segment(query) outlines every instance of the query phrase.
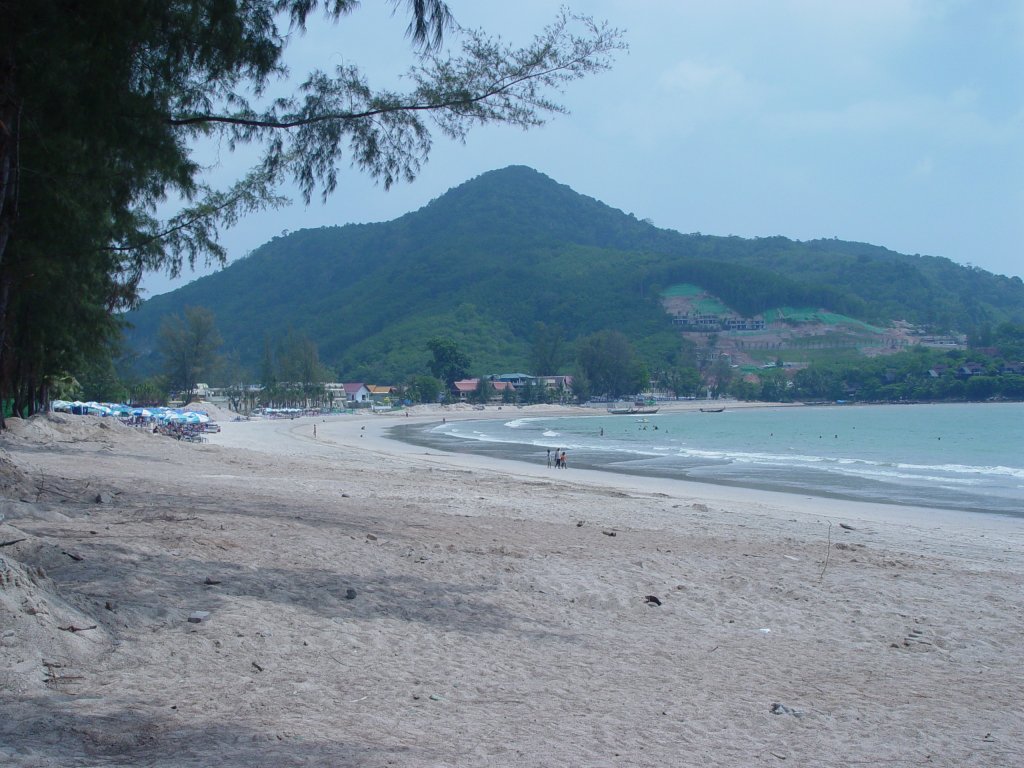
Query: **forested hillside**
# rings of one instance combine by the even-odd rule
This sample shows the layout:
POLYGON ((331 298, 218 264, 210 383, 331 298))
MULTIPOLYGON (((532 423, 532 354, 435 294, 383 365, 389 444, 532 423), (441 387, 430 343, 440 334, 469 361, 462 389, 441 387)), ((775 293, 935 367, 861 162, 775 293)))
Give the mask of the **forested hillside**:
POLYGON ((652 367, 673 358, 680 339, 658 300, 661 289, 681 282, 699 285, 739 312, 750 316, 778 306, 820 307, 880 325, 903 319, 942 332, 1007 321, 1024 322, 1024 285, 1019 278, 1000 277, 939 258, 902 255, 869 245, 832 240, 796 242, 778 236, 751 240, 679 233, 660 229, 563 186, 527 167, 508 167, 468 181, 419 210, 391 222, 300 231, 276 238, 222 271, 149 301, 128 316, 128 340, 137 373, 153 372, 159 364, 157 333, 162 320, 188 306, 209 306, 225 344, 254 375, 266 345, 295 331, 317 343, 321 361, 347 379, 391 381, 425 370, 428 338, 450 335, 469 356, 476 372, 525 369, 536 322, 563 328, 567 342, 599 330, 618 329, 631 338, 652 367))

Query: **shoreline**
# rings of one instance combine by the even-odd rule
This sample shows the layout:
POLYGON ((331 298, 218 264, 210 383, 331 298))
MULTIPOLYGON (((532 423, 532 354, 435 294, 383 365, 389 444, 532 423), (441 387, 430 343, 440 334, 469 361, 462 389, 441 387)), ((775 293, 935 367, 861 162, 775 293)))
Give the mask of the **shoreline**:
MULTIPOLYGON (((469 452, 455 452, 422 445, 393 437, 387 433, 395 427, 438 423, 438 417, 451 421, 474 421, 482 419, 479 411, 454 409, 446 411, 438 409, 405 417, 394 414, 339 415, 319 418, 320 442, 342 449, 356 449, 407 461, 495 472, 523 480, 556 479, 566 484, 579 483, 627 492, 659 494, 678 499, 702 499, 724 504, 741 504, 762 507, 781 516, 795 510, 805 515, 836 518, 843 517, 874 523, 910 523, 927 526, 934 523, 958 530, 973 529, 1024 533, 1024 519, 1001 514, 824 496, 670 477, 574 467, 559 475, 543 464, 515 458, 502 458, 469 452), (828 508, 833 514, 823 515, 822 508, 828 508)), ((282 437, 286 434, 300 442, 311 440, 312 418, 262 422, 273 426, 260 428, 282 437)), ((517 419, 536 415, 552 415, 560 417, 587 416, 586 409, 570 408, 536 410, 518 409, 517 419)), ((221 443, 243 448, 245 441, 230 436, 221 443)), ((752 403, 749 407, 775 407, 752 403)), ((782 403, 782 407, 800 407, 782 403)), ((275 452, 282 443, 275 442, 275 452)))
MULTIPOLYGON (((809 490, 774 486, 754 481, 720 479, 714 480, 700 480, 654 469, 637 469, 618 466, 598 466, 575 455, 573 461, 573 471, 583 470, 631 477, 691 484, 700 488, 732 488, 758 495, 778 495, 784 497, 809 498, 819 499, 823 502, 848 502, 909 510, 919 516, 925 509, 931 514, 947 513, 954 516, 965 515, 986 515, 1014 519, 1024 517, 1024 513, 1014 514, 997 509, 985 508, 965 509, 956 506, 924 505, 911 502, 870 500, 856 494, 816 489, 809 490)), ((472 449, 473 443, 468 442, 458 449, 448 450, 443 446, 444 438, 432 439, 413 436, 389 436, 390 439, 426 449, 432 449, 457 456, 489 456, 502 461, 501 448, 495 447, 489 451, 476 451, 472 449)), ((536 462, 509 454, 504 460, 535 466, 536 462)), ((392 433, 403 429, 403 424, 391 427, 392 433)), ((711 490, 699 491, 708 495, 715 495, 711 490)))
POLYGON ((0 440, 4 493, 0 515, 0 763, 17 767, 144 764, 158 768, 340 765, 374 768, 436 766, 751 766, 855 764, 1016 767, 1024 758, 1017 664, 1024 651, 1024 526, 992 516, 899 508, 572 469, 562 473, 514 461, 426 450, 386 437, 393 423, 475 417, 479 413, 427 412, 407 417, 365 415, 226 423, 206 444, 188 444, 85 417, 39 418, 16 424, 0 440))
MULTIPOLYGON (((572 461, 572 469, 586 469, 641 478, 669 480, 703 486, 740 488, 759 493, 786 494, 799 497, 812 497, 824 500, 859 502, 914 510, 933 509, 955 514, 990 515, 1013 518, 1024 517, 1024 512, 1017 507, 1009 511, 997 505, 1002 499, 985 501, 985 497, 963 502, 974 506, 960 506, 956 501, 931 503, 921 500, 879 500, 866 490, 861 493, 822 486, 802 486, 796 483, 788 484, 783 480, 774 482, 752 479, 688 477, 685 470, 660 469, 653 467, 637 467, 628 459, 606 464, 578 451, 572 461)), ((477 441, 444 435, 432 436, 419 431, 426 424, 418 419, 409 424, 395 422, 390 428, 388 436, 400 442, 462 456, 471 455, 506 459, 532 465, 538 457, 525 455, 532 452, 541 453, 544 449, 531 442, 477 441), (522 449, 526 453, 517 453, 515 449, 522 449)), ((592 418, 600 416, 584 412, 559 413, 531 412, 515 414, 512 419, 534 419, 546 416, 562 418, 592 418)), ((506 414, 485 416, 477 414, 451 420, 499 422, 509 419, 506 414)), ((682 408, 675 412, 691 412, 696 408, 682 408)), ((876 494, 885 489, 875 489, 876 494)), ((758 408, 757 403, 748 407, 758 408)))

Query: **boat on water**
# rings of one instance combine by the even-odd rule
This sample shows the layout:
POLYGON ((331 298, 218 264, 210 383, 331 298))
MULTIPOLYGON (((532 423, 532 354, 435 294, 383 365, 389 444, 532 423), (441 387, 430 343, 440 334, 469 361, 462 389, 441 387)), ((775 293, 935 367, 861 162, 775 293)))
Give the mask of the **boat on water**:
POLYGON ((639 400, 635 402, 627 405, 618 405, 608 408, 608 413, 614 415, 644 415, 657 414, 659 407, 650 403, 639 400))
POLYGON ((699 408, 700 412, 705 413, 722 413, 725 409, 723 406, 718 408, 699 408))

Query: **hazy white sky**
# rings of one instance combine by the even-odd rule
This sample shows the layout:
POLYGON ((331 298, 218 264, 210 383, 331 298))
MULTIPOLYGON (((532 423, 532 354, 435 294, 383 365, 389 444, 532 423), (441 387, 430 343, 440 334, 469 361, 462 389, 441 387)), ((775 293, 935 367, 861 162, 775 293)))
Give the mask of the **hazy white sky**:
MULTIPOLYGON (((1005 275, 1024 275, 1024 2, 1011 0, 570 0, 569 7, 624 30, 630 51, 620 55, 614 70, 571 85, 562 100, 572 113, 528 132, 505 128, 477 129, 463 146, 437 136, 431 157, 417 181, 385 191, 359 172, 345 168, 337 193, 324 205, 318 200, 255 216, 222 234, 232 261, 286 230, 390 220, 413 210, 483 172, 515 164, 527 165, 582 193, 671 230, 748 237, 782 235, 799 241, 829 236, 881 245, 896 251, 940 256, 1005 275)), ((408 62, 404 11, 395 17, 385 0, 365 0, 361 8, 335 26, 314 19, 309 32, 288 48, 294 74, 353 62, 363 67, 372 85, 394 86, 408 62)), ((541 0, 447 0, 457 21, 523 44, 556 16, 558 3, 541 0)), ((220 148, 204 157, 224 179, 240 173, 245 159, 220 148)), ((147 276, 147 295, 165 292, 212 270, 206 268, 172 283, 163 275, 147 276)))

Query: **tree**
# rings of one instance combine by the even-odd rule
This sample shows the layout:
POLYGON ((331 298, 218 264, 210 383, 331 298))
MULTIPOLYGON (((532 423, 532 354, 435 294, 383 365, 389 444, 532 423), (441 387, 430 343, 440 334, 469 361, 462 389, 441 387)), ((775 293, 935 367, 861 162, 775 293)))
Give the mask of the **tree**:
POLYGON ((287 73, 284 56, 288 40, 301 33, 317 8, 334 23, 358 7, 356 0, 249 0, 243 3, 202 0, 106 0, 97 4, 66 0, 0 1, 0 397, 11 393, 34 409, 46 379, 72 369, 117 333, 116 312, 137 305, 139 281, 146 270, 165 270, 173 275, 201 260, 223 263, 226 254, 217 241, 217 230, 249 213, 282 205, 281 186, 294 181, 304 201, 336 190, 339 168, 348 163, 388 186, 414 179, 431 148, 432 126, 444 136, 461 140, 473 126, 494 123, 533 128, 564 109, 548 95, 570 82, 610 66, 612 56, 624 47, 621 32, 565 12, 520 50, 457 26, 443 0, 391 0, 411 11, 410 33, 419 61, 407 74, 408 93, 372 89, 360 69, 348 63, 331 73, 312 71, 295 94, 271 92, 287 73), (198 139, 220 137, 231 148, 248 144, 258 149, 256 164, 226 189, 211 189, 192 153, 198 139), (182 199, 183 206, 165 221, 155 215, 167 198, 182 199), (460 54, 445 54, 440 44, 451 35, 463 42, 460 54))
POLYGON ((533 404, 549 402, 550 393, 547 387, 541 382, 534 379, 529 379, 520 388, 518 392, 513 392, 512 397, 509 402, 517 400, 524 404, 533 404))
POLYGON ((997 391, 998 385, 998 381, 996 377, 984 375, 975 375, 968 379, 965 386, 965 393, 968 400, 975 401, 982 401, 988 399, 997 391))
POLYGON ((293 400, 302 399, 305 405, 321 405, 325 394, 324 383, 334 376, 320 361, 317 345, 305 334, 290 329, 280 343, 276 357, 278 368, 276 379, 290 384, 291 390, 296 394, 301 393, 301 399, 293 395, 293 400))
POLYGON ((246 393, 246 383, 250 380, 247 372, 240 362, 238 357, 237 350, 232 350, 220 356, 219 363, 213 380, 223 389, 223 393, 228 399, 229 409, 238 412, 242 412, 246 393))
POLYGON ((488 403, 494 395, 495 391, 493 383, 487 377, 480 377, 477 388, 470 396, 470 400, 475 403, 484 404, 488 403))
POLYGON ((577 361, 591 392, 603 394, 612 397, 635 394, 643 389, 647 383, 643 366, 630 342, 620 331, 600 331, 580 340, 577 349, 577 361))
POLYGON ((117 374, 112 360, 108 357, 97 357, 83 367, 78 378, 81 389, 81 399, 105 402, 124 402, 128 396, 128 390, 122 383, 117 374))
POLYGON ((423 375, 415 377, 406 388, 406 394, 412 401, 423 403, 437 403, 443 387, 443 383, 434 377, 423 375))
POLYGON ((264 348, 260 366, 260 383, 263 388, 267 390, 273 389, 276 385, 278 380, 277 371, 277 367, 273 350, 269 336, 264 338, 264 348))
POLYGON ((994 342, 1002 356, 1009 360, 1019 360, 1024 359, 1024 325, 1007 322, 1001 324, 996 328, 994 342))
POLYGON ((135 382, 129 385, 129 403, 136 405, 144 405, 161 406, 166 405, 168 388, 165 377, 158 376, 135 382))
MULTIPOLYGON (((761 388, 759 400, 771 402, 777 402, 784 401, 789 399, 787 392, 788 380, 785 375, 782 368, 777 367, 772 369, 763 371, 760 375, 761 388)), ((730 374, 729 381, 733 380, 730 374)))
POLYGON ((438 379, 444 382, 447 388, 451 390, 455 381, 467 378, 470 364, 469 358, 459 350, 452 339, 436 337, 427 342, 427 347, 432 354, 432 360, 428 363, 431 373, 438 379))
POLYGON ((691 396, 695 394, 700 383, 700 377, 698 369, 691 365, 677 365, 661 373, 661 384, 677 398, 684 396, 691 396))
POLYGON ((573 396, 578 403, 583 403, 589 400, 592 394, 592 387, 584 372, 580 369, 573 375, 571 389, 573 396))
POLYGON ((721 355, 717 359, 712 367, 711 374, 711 394, 712 398, 716 399, 726 392, 727 392, 733 377, 733 371, 731 363, 728 357, 721 355))
POLYGON ((533 374, 540 376, 556 374, 565 359, 564 331, 560 326, 554 325, 550 326, 543 322, 535 322, 530 355, 530 361, 533 374))
POLYGON ((160 337, 168 382, 171 388, 181 390, 183 402, 192 402, 196 393, 196 386, 200 376, 209 373, 217 363, 216 352, 222 341, 216 329, 213 312, 204 307, 186 307, 182 316, 169 316, 161 326, 160 337))

